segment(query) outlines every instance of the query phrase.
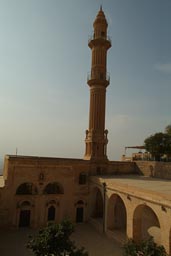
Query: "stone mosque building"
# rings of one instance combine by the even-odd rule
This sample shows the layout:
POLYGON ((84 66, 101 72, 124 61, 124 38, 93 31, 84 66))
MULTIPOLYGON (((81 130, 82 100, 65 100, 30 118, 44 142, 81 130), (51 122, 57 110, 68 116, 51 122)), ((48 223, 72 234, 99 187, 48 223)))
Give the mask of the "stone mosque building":
POLYGON ((132 238, 136 241, 147 238, 152 235, 157 243, 163 244, 167 252, 171 254, 171 163, 165 163, 148 162, 140 161, 135 162, 113 161, 109 161, 107 155, 108 132, 105 127, 105 112, 106 90, 110 81, 107 71, 107 52, 111 45, 111 41, 107 33, 108 24, 101 6, 93 24, 94 33, 88 43, 92 53, 91 72, 87 80, 90 90, 90 98, 89 125, 86 131, 85 142, 85 154, 83 159, 57 158, 10 155, 5 155, 3 174, 0 178, 0 228, 16 228, 25 227, 38 228, 44 226, 49 222, 59 223, 63 218, 68 217, 74 222, 78 223, 85 222, 89 222, 99 231, 122 242, 128 238, 132 238))

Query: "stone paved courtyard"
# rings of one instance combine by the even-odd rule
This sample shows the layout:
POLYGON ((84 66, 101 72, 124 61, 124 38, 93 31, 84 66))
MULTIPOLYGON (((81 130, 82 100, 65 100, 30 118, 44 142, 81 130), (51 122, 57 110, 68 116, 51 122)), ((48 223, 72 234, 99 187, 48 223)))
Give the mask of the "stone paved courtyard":
MULTIPOLYGON (((81 224, 76 226, 75 232, 72 236, 73 240, 75 240, 77 245, 80 246, 84 246, 89 253, 89 256, 122 256, 122 250, 119 244, 113 240, 109 240, 104 236, 95 231, 89 224, 81 224)), ((17 231, 1 231, 0 234, 0 256, 32 256, 33 254, 26 249, 25 245, 28 239, 28 236, 33 233, 33 231, 29 229, 21 229, 17 231)))

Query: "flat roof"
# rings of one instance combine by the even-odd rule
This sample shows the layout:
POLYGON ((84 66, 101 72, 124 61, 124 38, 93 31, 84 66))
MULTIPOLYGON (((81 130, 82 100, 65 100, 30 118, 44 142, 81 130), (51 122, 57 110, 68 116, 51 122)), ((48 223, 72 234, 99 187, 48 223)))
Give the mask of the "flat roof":
POLYGON ((131 175, 127 176, 93 176, 92 178, 92 182, 95 182, 106 183, 108 189, 115 190, 119 191, 124 193, 131 194, 134 196, 142 196, 151 199, 151 198, 159 200, 164 199, 169 200, 171 203, 171 180, 167 180, 154 178, 145 176, 131 175))
POLYGON ((64 160, 68 161, 66 160, 73 161, 85 161, 84 159, 72 158, 68 158, 52 157, 37 156, 33 156, 19 155, 6 155, 7 158, 20 159, 28 159, 43 160, 64 160))

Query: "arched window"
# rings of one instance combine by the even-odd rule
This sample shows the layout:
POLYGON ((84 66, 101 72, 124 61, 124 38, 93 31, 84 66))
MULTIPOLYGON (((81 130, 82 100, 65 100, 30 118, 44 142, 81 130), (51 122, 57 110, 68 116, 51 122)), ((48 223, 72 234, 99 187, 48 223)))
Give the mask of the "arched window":
POLYGON ((48 209, 48 221, 54 221, 55 219, 55 213, 56 211, 54 206, 50 206, 48 209))
POLYGON ((79 184, 82 185, 86 184, 87 180, 87 175, 84 173, 80 173, 79 178, 79 184))
POLYGON ((61 185, 56 182, 52 183, 50 183, 46 186, 44 190, 44 194, 63 194, 64 193, 63 188, 61 185))
POLYGON ((82 205, 85 203, 81 200, 80 199, 77 203, 77 204, 82 205))
POLYGON ((37 188, 31 183, 23 183, 17 188, 16 193, 18 195, 30 195, 37 194, 37 188))
POLYGON ((30 202, 26 201, 25 201, 21 203, 20 208, 30 207, 31 206, 30 202))

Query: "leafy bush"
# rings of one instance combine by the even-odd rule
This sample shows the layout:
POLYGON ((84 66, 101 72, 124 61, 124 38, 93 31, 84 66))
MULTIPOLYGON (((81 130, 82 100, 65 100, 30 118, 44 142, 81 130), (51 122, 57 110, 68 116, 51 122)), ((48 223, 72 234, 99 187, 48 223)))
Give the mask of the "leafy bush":
POLYGON ((159 245, 158 245, 154 242, 153 237, 151 237, 147 240, 144 240, 139 243, 137 243, 133 240, 131 239, 130 238, 124 246, 124 256, 167 256, 167 254, 163 246, 159 245))
POLYGON ((75 244, 74 242, 70 240, 70 235, 74 232, 74 228, 73 224, 69 221, 68 220, 64 220, 59 224, 52 224, 47 227, 44 228, 39 230, 38 234, 33 237, 30 237, 30 239, 27 244, 27 248, 33 251, 34 255, 37 256, 88 256, 88 253, 84 251, 84 250, 83 246, 81 249, 76 248, 75 244))

